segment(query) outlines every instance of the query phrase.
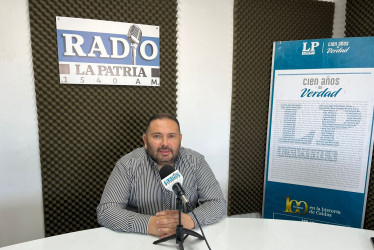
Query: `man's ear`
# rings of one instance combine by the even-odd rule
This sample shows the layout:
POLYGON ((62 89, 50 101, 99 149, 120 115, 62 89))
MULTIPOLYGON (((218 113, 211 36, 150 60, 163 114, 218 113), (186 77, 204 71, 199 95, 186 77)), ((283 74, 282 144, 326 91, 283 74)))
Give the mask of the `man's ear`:
POLYGON ((144 146, 147 150, 147 145, 146 134, 143 134, 143 140, 144 146))

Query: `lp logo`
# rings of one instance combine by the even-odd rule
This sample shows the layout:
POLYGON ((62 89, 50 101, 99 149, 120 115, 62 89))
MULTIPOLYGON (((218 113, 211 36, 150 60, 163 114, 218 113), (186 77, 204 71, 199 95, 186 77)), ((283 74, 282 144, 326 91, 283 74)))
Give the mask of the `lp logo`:
POLYGON ((308 206, 306 202, 304 201, 289 200, 289 197, 286 197, 286 210, 283 212, 293 213, 297 213, 303 215, 307 213, 308 211, 308 206), (304 210, 302 213, 299 209, 304 210), (293 212, 293 208, 297 208, 294 210, 293 212), (294 205, 291 204, 295 203, 294 204, 294 205), (304 204, 303 205, 303 206, 300 205, 304 204))
POLYGON ((307 44, 308 44, 307 42, 303 42, 303 46, 302 55, 314 55, 315 53, 315 48, 319 46, 319 42, 311 42, 311 44, 310 48, 307 48, 307 44))

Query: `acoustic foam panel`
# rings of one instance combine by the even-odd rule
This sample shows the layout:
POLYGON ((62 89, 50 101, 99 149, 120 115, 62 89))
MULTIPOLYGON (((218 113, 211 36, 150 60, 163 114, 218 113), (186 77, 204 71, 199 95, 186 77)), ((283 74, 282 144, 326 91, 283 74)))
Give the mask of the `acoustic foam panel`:
POLYGON ((345 33, 346 37, 357 37, 370 36, 374 36, 374 1, 370 0, 362 0, 358 1, 352 0, 347 0, 346 7, 346 22, 345 29, 346 27, 345 33))
MULTIPOLYGON (((374 2, 371 0, 348 0, 346 4, 346 16, 345 35, 348 37, 357 37, 374 36, 374 2)), ((367 229, 374 230, 374 158, 373 156, 371 167, 369 183, 366 208, 364 223, 364 228, 367 229)))
POLYGON ((266 146, 268 115, 273 43, 275 41, 282 41, 321 38, 328 38, 332 36, 332 30, 334 11, 334 3, 305 0, 286 0, 272 1, 264 0, 258 1, 234 0, 234 46, 233 69, 233 83, 231 121, 230 150, 230 162, 228 208, 228 215, 261 212, 262 208, 266 146))
POLYGON ((97 227, 96 208, 100 200, 102 192, 108 177, 117 160, 123 155, 143 145, 141 137, 147 120, 152 114, 159 112, 168 112, 176 115, 176 32, 177 0, 115 0, 109 1, 87 0, 29 0, 33 64, 37 107, 44 210, 46 236, 49 236, 97 227), (59 84, 59 78, 56 35, 56 16, 61 16, 154 25, 160 26, 160 87, 118 86, 70 85, 59 84))

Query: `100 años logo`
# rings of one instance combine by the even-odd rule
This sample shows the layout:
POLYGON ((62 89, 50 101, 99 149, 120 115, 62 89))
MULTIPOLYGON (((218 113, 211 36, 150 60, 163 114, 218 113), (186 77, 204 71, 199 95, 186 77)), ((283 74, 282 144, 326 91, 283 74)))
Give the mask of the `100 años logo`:
POLYGON ((286 197, 286 208, 284 212, 291 213, 297 213, 301 215, 305 215, 308 211, 308 204, 304 201, 290 200, 290 198, 288 197, 286 197))

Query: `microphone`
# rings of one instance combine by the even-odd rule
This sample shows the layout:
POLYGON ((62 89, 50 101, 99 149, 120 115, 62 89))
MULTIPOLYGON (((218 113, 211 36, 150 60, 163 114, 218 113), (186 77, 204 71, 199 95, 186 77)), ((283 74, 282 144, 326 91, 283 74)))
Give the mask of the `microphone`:
POLYGON ((131 44, 132 50, 133 65, 136 65, 136 49, 142 37, 142 32, 140 28, 136 25, 131 25, 133 26, 130 26, 127 36, 127 37, 131 44))
POLYGON ((183 202, 191 210, 192 206, 185 194, 185 192, 182 186, 183 182, 183 177, 178 170, 174 169, 172 166, 166 165, 161 168, 160 172, 160 176, 162 180, 162 183, 166 190, 173 191, 179 197, 180 197, 183 202))

